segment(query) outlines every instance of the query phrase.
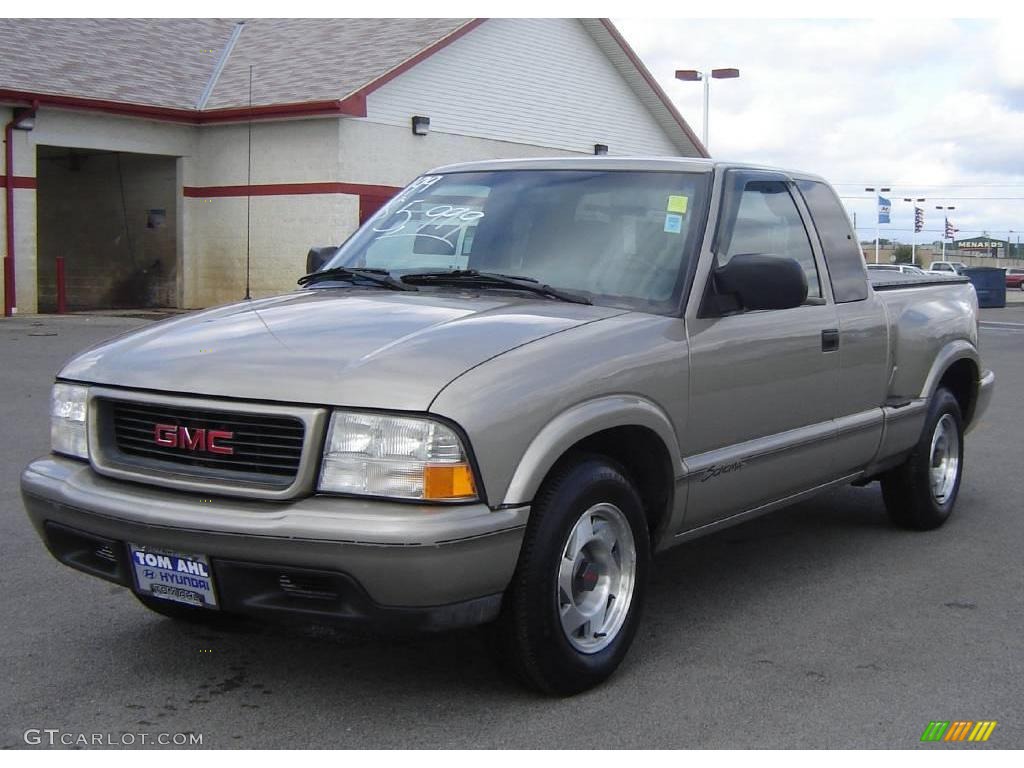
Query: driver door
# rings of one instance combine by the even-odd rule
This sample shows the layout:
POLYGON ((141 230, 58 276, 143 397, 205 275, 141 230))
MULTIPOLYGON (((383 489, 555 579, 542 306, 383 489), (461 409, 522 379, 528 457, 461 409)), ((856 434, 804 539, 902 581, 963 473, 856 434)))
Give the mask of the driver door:
POLYGON ((802 306, 779 310, 737 311, 714 317, 704 306, 686 317, 690 356, 690 417, 683 438, 689 500, 682 531, 689 531, 773 502, 828 481, 832 473, 830 454, 835 437, 832 422, 840 361, 832 343, 838 339, 837 315, 818 254, 812 244, 803 200, 783 174, 729 170, 724 179, 725 191, 712 251, 718 267, 741 252, 793 257, 802 265, 808 284, 808 298, 802 306))

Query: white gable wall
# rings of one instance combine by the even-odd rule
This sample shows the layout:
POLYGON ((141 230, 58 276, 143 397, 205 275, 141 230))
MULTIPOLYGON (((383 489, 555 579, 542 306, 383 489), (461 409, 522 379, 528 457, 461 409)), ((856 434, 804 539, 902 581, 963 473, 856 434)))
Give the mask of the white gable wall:
POLYGON ((411 115, 425 115, 431 118, 431 132, 465 135, 591 154, 595 143, 607 144, 612 155, 680 155, 679 151, 581 24, 576 19, 491 19, 368 95, 366 121, 409 128, 411 115))

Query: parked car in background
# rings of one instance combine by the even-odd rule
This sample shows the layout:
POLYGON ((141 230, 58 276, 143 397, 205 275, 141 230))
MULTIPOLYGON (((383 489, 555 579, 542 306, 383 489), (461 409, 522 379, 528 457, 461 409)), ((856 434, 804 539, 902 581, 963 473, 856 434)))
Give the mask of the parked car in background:
POLYGON ((948 273, 963 274, 963 270, 967 269, 966 263, 955 261, 933 261, 930 265, 928 271, 948 273))
POLYGON ((1024 269, 1017 268, 1006 269, 1005 279, 1007 288, 1014 288, 1024 290, 1024 269))
MULTIPOLYGON (((65 565, 128 588, 148 610, 197 625, 239 614, 301 623, 315 620, 436 629, 492 623, 498 657, 530 685, 553 694, 572 694, 599 684, 617 668, 637 633, 654 553, 842 485, 878 482, 892 523, 916 531, 938 528, 952 514, 964 470, 964 435, 980 420, 992 396, 994 377, 979 357, 977 295, 965 278, 886 274, 872 283, 840 198, 824 180, 807 174, 693 159, 562 158, 472 163, 436 169, 412 182, 322 263, 310 263, 297 291, 186 315, 106 341, 69 361, 58 374, 50 402, 52 452, 30 463, 20 485, 30 519, 52 554, 65 565)), ((687 664, 686 637, 676 651, 687 664)))
POLYGON ((870 271, 883 272, 887 271, 892 272, 897 272, 905 274, 922 275, 927 274, 924 270, 916 265, 904 264, 868 264, 866 268, 870 271))

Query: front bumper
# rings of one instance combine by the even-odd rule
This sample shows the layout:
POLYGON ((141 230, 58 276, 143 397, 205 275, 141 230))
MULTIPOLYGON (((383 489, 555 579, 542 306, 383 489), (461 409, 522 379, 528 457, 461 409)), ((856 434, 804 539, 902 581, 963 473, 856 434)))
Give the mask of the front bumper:
POLYGON ((483 623, 495 617, 516 564, 529 507, 493 511, 483 504, 438 507, 318 495, 285 503, 203 496, 101 477, 84 462, 53 456, 36 460, 22 473, 21 490, 29 517, 53 555, 67 565, 130 587, 133 581, 127 559, 127 542, 209 556, 221 604, 228 610, 265 617, 361 620, 380 625, 410 624, 424 629, 483 623), (283 583, 317 585, 311 589, 284 590, 283 583), (101 549, 105 556, 96 561, 91 554, 101 549))

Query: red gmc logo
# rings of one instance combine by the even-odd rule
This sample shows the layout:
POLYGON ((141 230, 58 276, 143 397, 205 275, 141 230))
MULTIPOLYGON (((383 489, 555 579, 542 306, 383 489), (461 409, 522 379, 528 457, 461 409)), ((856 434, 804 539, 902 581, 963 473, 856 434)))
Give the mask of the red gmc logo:
POLYGON ((234 447, 218 444, 218 440, 228 440, 234 437, 233 431, 198 428, 191 429, 183 426, 160 424, 154 424, 154 442, 160 446, 196 452, 206 452, 224 455, 234 455, 234 447))

